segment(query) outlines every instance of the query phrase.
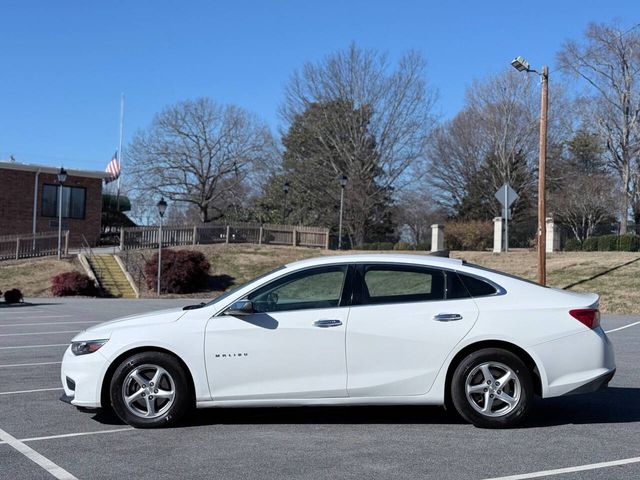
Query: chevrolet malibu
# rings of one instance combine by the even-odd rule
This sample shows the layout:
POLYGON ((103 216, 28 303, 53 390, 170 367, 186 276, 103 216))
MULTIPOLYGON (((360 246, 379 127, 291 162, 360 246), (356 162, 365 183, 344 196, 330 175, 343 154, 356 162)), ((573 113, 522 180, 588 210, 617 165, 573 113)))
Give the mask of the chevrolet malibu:
POLYGON ((205 304, 123 318, 94 326, 77 335, 64 355, 61 370, 64 398, 76 407, 112 408, 122 420, 136 427, 172 426, 190 407, 219 407, 349 405, 444 405, 455 409, 463 418, 477 426, 497 428, 514 426, 530 412, 534 394, 545 398, 593 391, 606 386, 616 371, 612 346, 599 324, 598 295, 551 289, 458 260, 428 256, 379 254, 315 258, 283 266, 205 304))

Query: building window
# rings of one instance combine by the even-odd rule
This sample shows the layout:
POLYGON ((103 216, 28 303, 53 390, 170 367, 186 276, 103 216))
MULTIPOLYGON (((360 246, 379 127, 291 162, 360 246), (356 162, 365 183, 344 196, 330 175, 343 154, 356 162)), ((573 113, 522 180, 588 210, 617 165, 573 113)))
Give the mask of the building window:
MULTIPOLYGON (((62 218, 85 219, 86 190, 84 187, 73 187, 63 186, 62 197, 62 218)), ((58 199, 59 185, 43 184, 42 195, 41 215, 47 217, 58 217, 58 199)))

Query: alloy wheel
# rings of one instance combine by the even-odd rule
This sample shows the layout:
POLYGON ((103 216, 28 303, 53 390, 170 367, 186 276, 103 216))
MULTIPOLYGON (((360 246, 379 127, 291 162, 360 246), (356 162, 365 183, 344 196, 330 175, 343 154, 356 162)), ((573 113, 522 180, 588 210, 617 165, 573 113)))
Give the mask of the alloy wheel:
POLYGON ((168 371, 158 365, 150 364, 145 364, 136 367, 128 373, 122 385, 122 398, 128 411, 139 417, 150 419, 160 417, 171 408, 175 399, 175 383, 168 371))
POLYGON ((513 411, 519 403, 522 390, 521 384, 517 374, 510 367, 498 362, 486 362, 475 366, 467 376, 465 383, 466 398, 471 406, 479 413, 488 417, 498 417, 506 415, 513 411))

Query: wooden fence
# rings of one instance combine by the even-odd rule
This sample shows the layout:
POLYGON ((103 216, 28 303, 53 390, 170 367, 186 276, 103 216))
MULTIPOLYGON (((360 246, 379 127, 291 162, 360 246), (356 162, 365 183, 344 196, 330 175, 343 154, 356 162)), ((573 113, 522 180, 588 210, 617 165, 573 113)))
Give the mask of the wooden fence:
MULTIPOLYGON (((265 224, 236 223, 227 225, 221 224, 209 224, 201 226, 189 226, 185 227, 167 226, 162 226, 162 246, 170 246, 222 243, 246 243, 316 247, 329 249, 329 228, 265 224)), ((155 226, 122 228, 120 234, 120 250, 157 248, 159 243, 159 227, 155 226)))
MULTIPOLYGON (((12 235, 0 236, 0 260, 17 259, 53 255, 56 255, 58 251, 58 232, 40 232, 42 233, 19 235, 12 235)), ((62 249, 65 256, 68 252, 69 231, 62 231, 62 249)))

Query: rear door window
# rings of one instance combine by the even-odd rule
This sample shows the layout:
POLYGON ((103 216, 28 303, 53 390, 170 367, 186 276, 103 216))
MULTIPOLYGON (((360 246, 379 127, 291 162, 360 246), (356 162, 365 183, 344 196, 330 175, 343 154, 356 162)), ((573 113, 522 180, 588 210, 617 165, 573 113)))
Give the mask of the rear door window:
POLYGON ((362 303, 369 304, 402 303, 439 300, 444 299, 445 285, 444 273, 440 270, 420 267, 396 265, 365 265, 362 283, 362 303))

